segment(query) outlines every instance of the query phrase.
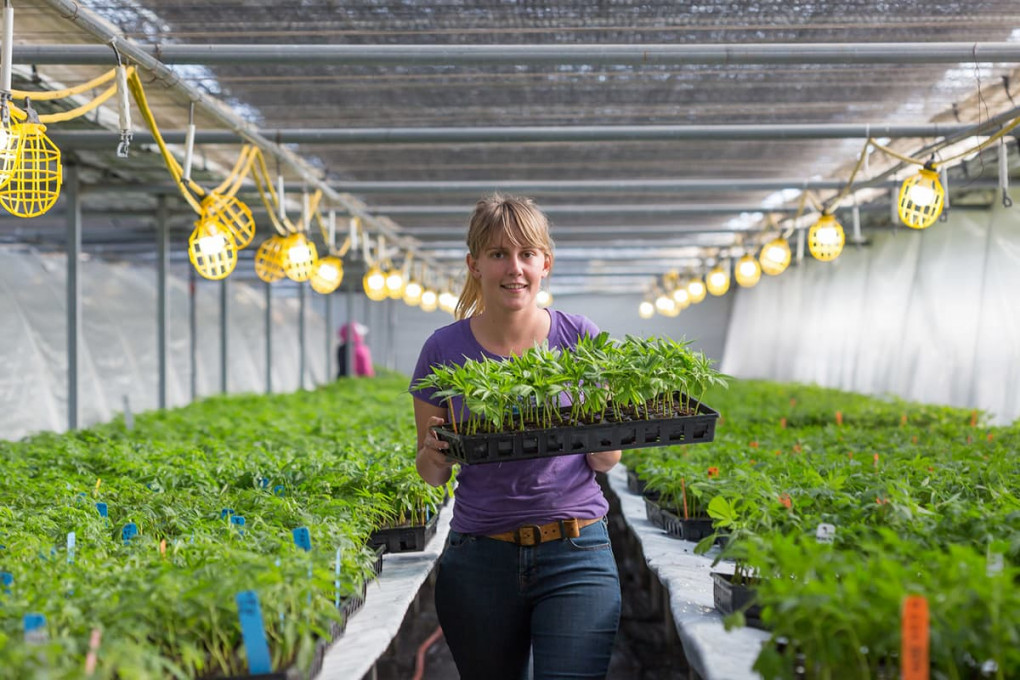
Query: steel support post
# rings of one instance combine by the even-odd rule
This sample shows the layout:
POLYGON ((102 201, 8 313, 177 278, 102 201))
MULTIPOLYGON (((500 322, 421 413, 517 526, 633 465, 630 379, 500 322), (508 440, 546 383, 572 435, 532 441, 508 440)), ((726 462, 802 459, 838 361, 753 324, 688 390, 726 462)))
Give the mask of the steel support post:
POLYGON ((167 295, 167 284, 169 273, 169 231, 167 217, 167 197, 162 195, 157 197, 157 247, 158 251, 157 274, 157 347, 158 369, 158 408, 163 409, 167 408, 168 386, 168 349, 169 307, 167 295))
POLYGON ((306 358, 305 327, 306 301, 306 296, 305 285, 299 282, 298 287, 299 301, 298 328, 299 350, 299 380, 298 389, 305 389, 306 358))
POLYGON ((224 394, 228 393, 228 372, 229 374, 228 356, 228 279, 226 278, 221 280, 220 285, 220 383, 220 392, 224 394))
POLYGON ((65 168, 64 179, 64 196, 68 204, 67 223, 66 321, 67 329, 67 402, 68 430, 76 430, 79 425, 79 359, 81 312, 79 260, 80 262, 82 223, 78 167, 69 163, 65 168))

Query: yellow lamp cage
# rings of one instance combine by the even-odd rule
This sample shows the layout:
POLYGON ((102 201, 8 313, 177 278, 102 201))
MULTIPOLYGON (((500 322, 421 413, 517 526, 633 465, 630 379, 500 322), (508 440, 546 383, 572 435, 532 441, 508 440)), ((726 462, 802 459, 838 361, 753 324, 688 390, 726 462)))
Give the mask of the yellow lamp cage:
POLYGON ((342 261, 338 257, 330 255, 319 260, 313 268, 310 280, 311 287, 317 292, 324 295, 334 292, 340 285, 342 281, 344 272, 342 261))
POLYGON ((392 299, 402 299, 406 283, 402 273, 400 269, 393 269, 388 272, 385 277, 385 285, 387 296, 392 299))
POLYGON ((760 279, 762 270, 757 260, 750 254, 746 254, 738 260, 735 266, 735 278, 738 284, 742 287, 752 287, 758 283, 760 279))
POLYGON ((706 278, 706 285, 708 292, 715 296, 719 296, 723 295, 729 290, 730 282, 729 272, 720 265, 716 265, 709 273, 706 278))
POLYGON ((943 210, 945 193, 934 166, 930 164, 922 168, 918 173, 907 179, 902 183, 898 197, 898 214, 902 222, 909 227, 917 229, 924 229, 932 225, 938 218, 943 210))
POLYGON ((272 283, 280 280, 285 276, 284 265, 284 253, 285 237, 274 234, 263 242, 256 251, 254 266, 258 278, 267 283, 272 283))
POLYGON ((759 262, 762 270, 766 275, 774 276, 782 273, 789 266, 791 259, 791 250, 787 240, 781 236, 770 241, 763 246, 759 255, 759 262))
POLYGON ((419 307, 426 312, 432 312, 436 310, 438 306, 438 296, 434 289, 427 289, 423 291, 419 307))
POLYGON ((236 267, 237 259, 237 250, 232 237, 217 220, 199 220, 189 238, 189 258, 192 264, 200 275, 207 279, 218 280, 226 278, 236 267))
POLYGON ((283 265, 285 276, 296 282, 308 281, 311 276, 313 267, 318 259, 316 245, 302 233, 298 232, 285 237, 283 247, 283 265))
POLYGON ((696 304, 704 300, 707 291, 704 281, 699 277, 694 277, 687 283, 687 289, 691 303, 696 304))
POLYGON ((424 291, 422 284, 415 279, 412 278, 407 284, 404 289, 403 300, 408 306, 416 307, 420 305, 424 291))
POLYGON ((638 314, 641 319, 649 319, 653 317, 656 311, 655 306, 652 302, 646 299, 641 302, 638 309, 638 314))
POLYGON ((364 292, 369 299, 375 301, 381 301, 387 298, 388 294, 386 286, 386 277, 378 265, 372 265, 364 275, 362 281, 364 292))
POLYGON ((15 164, 7 183, 0 191, 0 205, 13 215, 26 218, 42 215, 50 209, 57 201, 62 180, 61 152, 45 134, 45 124, 26 122, 20 125, 20 159, 15 164))
POLYGON ((831 214, 822 214, 816 223, 809 229, 808 238, 808 248, 813 257, 821 261, 830 261, 838 257, 842 250, 845 242, 845 234, 843 228, 831 214))
POLYGON ((13 176, 20 162, 22 150, 22 126, 12 119, 7 124, 0 123, 0 188, 5 187, 13 176))
POLYGON ((206 219, 214 219, 224 226, 231 235, 238 249, 243 249, 251 243, 255 233, 255 222, 251 212, 247 205, 233 196, 225 196, 214 192, 207 195, 201 203, 202 216, 206 219))

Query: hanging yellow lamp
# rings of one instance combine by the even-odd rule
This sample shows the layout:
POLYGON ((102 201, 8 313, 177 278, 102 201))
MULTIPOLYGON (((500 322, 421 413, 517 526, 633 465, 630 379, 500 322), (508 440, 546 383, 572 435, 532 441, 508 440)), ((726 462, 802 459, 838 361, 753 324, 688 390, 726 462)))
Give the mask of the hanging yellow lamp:
POLYGON ((317 249, 314 243, 306 237, 304 233, 298 232, 285 237, 283 247, 283 262, 284 272, 287 277, 296 282, 308 281, 311 276, 313 267, 318 258, 317 249))
POLYGON ((715 296, 722 296, 729 290, 730 282, 728 267, 724 268, 721 264, 715 266, 709 273, 706 278, 706 285, 708 292, 715 296))
POLYGON ((220 222, 232 236, 238 249, 243 249, 251 243, 255 233, 255 223, 251 211, 246 204, 232 196, 226 196, 212 192, 203 199, 200 207, 203 218, 208 219, 214 219, 220 222))
POLYGON ((679 308, 681 310, 686 309, 691 303, 690 295, 685 285, 678 285, 672 292, 672 298, 679 308))
POLYGON ((412 277, 405 287, 403 295, 403 301, 408 305, 414 307, 421 305, 422 296, 424 292, 424 288, 418 280, 412 277))
MULTIPOLYGON (((25 218, 38 216, 47 212, 57 201, 62 180, 61 152, 45 134, 46 126, 38 122, 38 117, 30 104, 26 102, 27 121, 18 126, 19 134, 15 143, 20 143, 20 151, 15 152, 16 162, 8 168, 11 172, 6 183, 0 191, 0 205, 13 215, 25 218)), ((9 132, 8 144, 12 143, 9 132)))
POLYGON ((845 242, 845 234, 842 227, 832 214, 823 213, 808 232, 808 248, 813 257, 821 261, 831 261, 840 255, 845 242))
POLYGON ((189 258, 198 273, 206 279, 219 280, 226 278, 236 267, 237 259, 237 250, 232 237, 217 220, 203 220, 196 221, 196 226, 189 238, 189 258))
POLYGON ((544 309, 550 306, 553 301, 553 296, 547 289, 541 289, 536 296, 536 302, 537 306, 544 309))
POLYGON ((280 280, 285 276, 284 265, 284 249, 285 241, 284 237, 274 234, 265 240, 256 251, 254 266, 258 278, 267 283, 272 283, 280 280))
POLYGON ((319 259, 312 268, 309 281, 312 289, 321 294, 327 295, 335 291, 342 283, 344 271, 342 261, 338 257, 331 255, 319 259))
POLYGON ((402 299, 406 283, 401 269, 394 268, 387 273, 385 277, 385 287, 387 296, 392 299, 402 299))
POLYGON ((791 250, 787 239, 780 236, 765 244, 762 248, 759 257, 759 263, 763 272, 768 275, 773 276, 780 274, 787 268, 791 260, 791 250))
POLYGON ((741 257, 737 262, 735 266, 735 278, 739 286, 747 288, 752 287, 757 284, 761 276, 761 268, 757 260, 749 253, 741 257))
POLYGON ((909 227, 917 229, 924 229, 932 225, 939 218, 944 206, 945 192, 933 162, 929 162, 916 174, 908 178, 902 183, 898 197, 898 214, 902 222, 909 227))
POLYGON ((362 281, 363 287, 365 294, 370 300, 377 301, 381 301, 387 298, 386 281, 386 277, 378 265, 372 265, 364 275, 362 281))
POLYGON ((681 311, 679 306, 671 296, 663 292, 656 296, 654 304, 656 311, 660 314, 667 317, 676 317, 681 311))
POLYGON ((701 278, 696 276, 689 281, 687 285, 687 291, 689 295, 691 303, 697 304, 704 300, 706 293, 706 287, 704 282, 701 278))
POLYGON ((654 304, 650 301, 646 299, 641 302, 638 309, 638 314, 641 319, 649 319, 654 316, 656 309, 654 304))
POLYGON ((423 291, 419 307, 426 312, 434 312, 438 307, 438 296, 434 289, 428 288, 423 291))

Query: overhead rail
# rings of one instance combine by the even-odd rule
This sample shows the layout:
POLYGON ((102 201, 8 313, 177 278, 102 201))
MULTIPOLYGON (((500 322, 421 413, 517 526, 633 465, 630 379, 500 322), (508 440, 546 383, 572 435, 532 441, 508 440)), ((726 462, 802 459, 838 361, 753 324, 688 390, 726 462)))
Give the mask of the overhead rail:
MULTIPOLYGON (((195 144, 237 144, 244 138, 274 139, 281 144, 350 145, 480 143, 640 142, 692 140, 763 141, 793 140, 896 138, 923 138, 978 134, 990 125, 922 123, 918 124, 818 124, 651 125, 583 126, 534 126, 420 127, 308 129, 294 128, 253 130, 243 129, 196 130, 194 134, 195 144)), ((120 138, 115 131, 97 130, 55 131, 50 138, 62 148, 98 149, 107 147, 120 138)), ((165 130, 160 134, 167 143, 184 144, 187 130, 165 130)), ((155 141, 150 133, 135 132, 133 143, 151 144, 155 141)))
MULTIPOLYGON (((795 43, 686 45, 682 44, 535 45, 506 44, 494 45, 453 45, 219 44, 172 44, 138 45, 131 58, 141 56, 167 64, 192 65, 304 65, 353 66, 398 65, 408 66, 485 65, 632 65, 636 66, 692 64, 711 65, 761 64, 935 64, 998 62, 1020 62, 1020 42, 924 42, 920 43, 795 43)), ((101 45, 14 45, 13 62, 21 64, 52 65, 109 65, 116 62, 111 50, 101 45)), ((74 23, 100 28, 96 20, 87 16, 78 3, 48 0, 48 4, 65 12, 74 23)), ((105 40, 120 32, 109 24, 100 27, 105 40)))

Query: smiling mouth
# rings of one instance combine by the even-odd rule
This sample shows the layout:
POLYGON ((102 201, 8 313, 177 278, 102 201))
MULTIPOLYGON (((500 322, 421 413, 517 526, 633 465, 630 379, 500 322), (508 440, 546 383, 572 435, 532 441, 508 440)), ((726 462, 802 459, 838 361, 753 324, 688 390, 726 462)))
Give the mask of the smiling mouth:
POLYGON ((509 290, 523 290, 527 288, 527 284, 503 284, 502 287, 509 290))

